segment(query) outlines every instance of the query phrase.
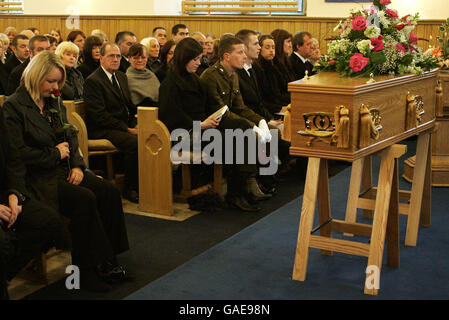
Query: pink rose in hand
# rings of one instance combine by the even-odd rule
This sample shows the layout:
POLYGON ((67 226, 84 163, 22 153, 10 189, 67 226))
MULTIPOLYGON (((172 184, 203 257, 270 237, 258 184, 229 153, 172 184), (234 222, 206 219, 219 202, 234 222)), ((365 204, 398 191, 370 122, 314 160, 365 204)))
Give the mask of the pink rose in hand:
POLYGON ((368 64, 369 60, 370 59, 363 56, 363 55, 359 53, 355 53, 350 59, 350 67, 354 72, 358 72, 364 69, 367 64, 368 64))
POLYGON ((364 17, 358 16, 352 20, 352 29, 355 30, 365 30, 367 27, 367 21, 364 17))

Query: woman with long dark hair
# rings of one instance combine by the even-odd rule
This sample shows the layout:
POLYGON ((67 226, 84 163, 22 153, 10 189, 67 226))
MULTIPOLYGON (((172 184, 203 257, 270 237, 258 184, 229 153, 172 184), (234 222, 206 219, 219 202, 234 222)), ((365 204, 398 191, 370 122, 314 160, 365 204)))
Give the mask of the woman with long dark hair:
POLYGON ((278 69, 281 76, 280 80, 281 88, 284 94, 289 96, 288 89, 288 83, 294 81, 295 79, 293 72, 288 60, 288 56, 291 54, 292 48, 292 34, 287 31, 283 29, 274 29, 271 34, 275 43, 275 56, 273 60, 274 65, 278 69))
POLYGON ((274 59, 276 54, 274 38, 270 35, 263 35, 259 38, 259 42, 261 49, 259 56, 255 63, 253 63, 253 68, 256 75, 263 99, 267 102, 267 106, 271 114, 273 114, 276 118, 276 113, 281 112, 282 107, 287 106, 290 102, 290 95, 283 90, 282 85, 282 76, 274 64, 274 59))
POLYGON ((87 79, 88 76, 100 66, 100 49, 102 44, 101 39, 95 36, 88 36, 83 48, 83 63, 77 68, 82 74, 84 79, 87 79))
POLYGON ((168 40, 162 47, 160 51, 160 57, 161 65, 159 69, 155 73, 161 83, 165 78, 169 69, 170 64, 171 64, 174 53, 176 47, 176 43, 172 40, 168 40))

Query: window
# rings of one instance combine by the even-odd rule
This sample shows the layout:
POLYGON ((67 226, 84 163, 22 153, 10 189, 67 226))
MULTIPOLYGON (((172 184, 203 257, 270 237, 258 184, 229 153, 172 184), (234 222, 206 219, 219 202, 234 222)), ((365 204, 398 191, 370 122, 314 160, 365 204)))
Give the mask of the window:
POLYGON ((200 0, 195 0, 189 1, 182 1, 182 14, 199 15, 234 15, 238 14, 247 15, 304 15, 304 4, 305 0, 285 0, 281 1, 269 0, 264 1, 258 0, 232 0, 228 1, 212 0, 208 1, 200 0))
POLYGON ((20 13, 18 14, 23 14, 23 0, 22 1, 18 0, 0 0, 0 14, 15 14, 20 13))

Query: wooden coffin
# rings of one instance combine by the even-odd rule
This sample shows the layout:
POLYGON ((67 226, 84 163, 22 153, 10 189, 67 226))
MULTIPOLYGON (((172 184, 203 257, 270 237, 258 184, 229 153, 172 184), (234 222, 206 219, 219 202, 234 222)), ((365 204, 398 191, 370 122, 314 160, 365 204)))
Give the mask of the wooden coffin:
MULTIPOLYGON (((449 145, 448 141, 449 133, 449 70, 440 70, 439 73, 440 86, 439 91, 437 88, 436 109, 436 125, 437 129, 432 138, 432 186, 445 187, 449 187, 449 145)), ((414 156, 404 161, 404 172, 403 176, 407 181, 412 182, 414 169, 416 162, 416 157, 414 156)))
POLYGON ((415 75, 393 76, 377 76, 371 79, 343 77, 333 72, 323 72, 309 78, 290 83, 288 87, 291 94, 291 144, 290 153, 294 155, 352 161, 373 153, 425 130, 432 128, 435 123, 435 108, 437 77, 437 70, 419 76, 415 75))

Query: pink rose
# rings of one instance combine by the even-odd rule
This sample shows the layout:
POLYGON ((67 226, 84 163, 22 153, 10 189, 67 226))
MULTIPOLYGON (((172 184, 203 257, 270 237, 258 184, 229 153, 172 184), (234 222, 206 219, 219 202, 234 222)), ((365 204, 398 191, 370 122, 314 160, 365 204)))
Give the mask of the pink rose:
POLYGON ((355 30, 365 30, 367 26, 367 21, 364 17, 358 16, 352 20, 352 29, 355 30))
POLYGON ((399 17, 396 11, 394 10, 389 9, 385 9, 386 14, 390 16, 391 18, 396 19, 399 17))
POLYGON ((380 0, 380 4, 385 5, 391 4, 391 0, 380 0))
POLYGON ((415 46, 418 42, 418 36, 416 34, 412 33, 410 33, 409 38, 409 40, 411 44, 415 44, 415 46))
POLYGON ((363 55, 359 53, 355 53, 350 59, 350 67, 354 72, 358 72, 364 69, 367 64, 368 64, 369 60, 370 59, 363 56, 363 55))
POLYGON ((329 64, 331 65, 335 65, 336 63, 336 61, 331 58, 329 60, 329 64))
POLYGON ((371 44, 374 46, 373 51, 379 51, 383 49, 384 45, 383 40, 383 36, 381 35, 377 38, 371 38, 371 44))
POLYGON ((406 26, 403 24, 399 24, 395 26, 392 27, 400 31, 401 30, 406 26))
POLYGON ((396 49, 398 52, 402 52, 405 56, 406 53, 406 51, 404 47, 405 46, 403 46, 400 44, 396 44, 396 49))

